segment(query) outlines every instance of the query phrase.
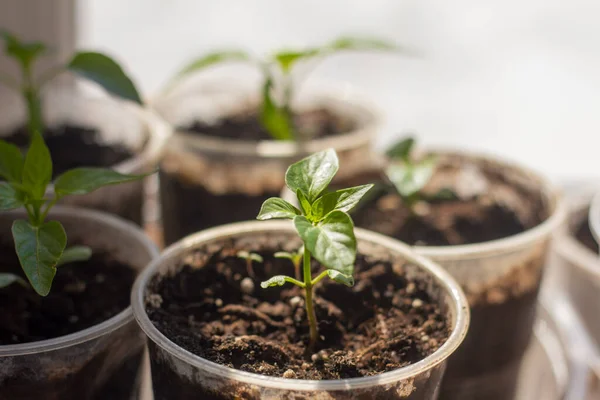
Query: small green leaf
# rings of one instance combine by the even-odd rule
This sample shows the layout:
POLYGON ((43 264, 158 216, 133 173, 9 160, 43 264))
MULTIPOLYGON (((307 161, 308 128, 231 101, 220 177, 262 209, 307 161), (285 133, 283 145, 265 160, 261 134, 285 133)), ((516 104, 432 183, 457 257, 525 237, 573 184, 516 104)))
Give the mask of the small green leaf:
POLYGON ((14 283, 17 283, 27 288, 28 284, 24 279, 23 279, 19 276, 14 274, 8 273, 0 273, 0 288, 4 288, 9 286, 14 283))
POLYGON ((96 83, 102 87, 108 92, 121 98, 133 101, 139 104, 143 104, 142 100, 132 81, 126 74, 116 61, 103 54, 94 52, 77 52, 66 68, 72 72, 96 83))
POLYGON ((32 132, 31 143, 25 158, 22 174, 22 184, 26 191, 35 199, 39 199, 43 198, 47 186, 51 180, 52 174, 52 161, 50 153, 40 133, 41 132, 32 132))
POLYGON ((23 156, 19 148, 15 145, 2 140, 0 140, 0 178, 3 178, 10 182, 21 182, 22 173, 24 162, 23 156))
POLYGON ((66 245, 67 239, 63 226, 59 222, 55 221, 46 222, 38 227, 34 227, 24 220, 18 220, 13 223, 12 232, 15 244, 15 248, 21 265, 30 283, 36 292, 41 296, 45 296, 49 293, 56 270, 56 266, 62 255, 66 245))
POLYGON ((301 59, 315 56, 319 54, 319 50, 315 49, 310 49, 303 51, 282 51, 274 55, 274 58, 277 62, 284 73, 289 73, 295 63, 301 59))
POLYGON ((60 196, 69 195, 81 195, 89 193, 105 186, 119 184, 142 179, 149 174, 139 175, 130 175, 122 174, 112 169, 98 168, 76 168, 65 172, 56 179, 54 185, 56 193, 60 196))
POLYGON ((297 191, 296 189, 296 194, 298 201, 305 216, 309 217, 309 220, 312 213, 312 206, 306 197, 300 189, 298 189, 297 191))
POLYGON ((352 275, 353 271, 356 254, 356 239, 354 233, 354 226, 352 220, 349 215, 341 211, 331 211, 319 224, 315 226, 307 219, 303 216, 296 216, 294 219, 295 226, 306 247, 311 252, 312 256, 325 266, 329 268, 334 269, 346 275, 352 275))
POLYGON ((257 217, 258 220, 281 219, 293 219, 296 215, 300 215, 302 213, 298 209, 288 202, 280 198, 273 197, 268 199, 263 203, 260 211, 257 217))
POLYGON ((177 74, 173 80, 177 80, 194 72, 222 63, 236 61, 250 61, 251 57, 246 52, 239 50, 225 50, 208 53, 192 61, 182 69, 177 74))
POLYGON ((292 283, 298 286, 303 287, 304 287, 304 284, 288 276, 280 275, 278 275, 271 278, 266 281, 261 282, 261 287, 264 289, 270 287, 278 286, 282 286, 287 282, 292 283))
MULTIPOLYGON (((327 272, 328 276, 333 280, 337 282, 345 285, 351 287, 354 285, 354 279, 352 275, 347 275, 340 272, 336 270, 330 269, 327 272)), ((353 271, 353 266, 352 269, 353 271)))
POLYGON ((343 37, 336 40, 326 48, 333 50, 396 50, 399 48, 394 44, 377 38, 363 37, 349 37, 343 37))
POLYGON ((274 253, 274 255, 275 258, 284 259, 294 260, 294 255, 290 254, 292 253, 284 252, 278 252, 274 253))
POLYGON ((340 190, 326 194, 316 200, 312 207, 312 211, 315 218, 319 220, 333 210, 339 210, 344 212, 348 212, 356 206, 367 192, 375 185, 372 184, 368 184, 340 190))
POLYGON ((295 193, 299 190, 305 195, 308 201, 312 204, 316 199, 327 187, 339 169, 339 162, 336 152, 332 149, 328 149, 314 154, 298 162, 291 165, 287 170, 285 177, 286 186, 295 193))
POLYGON ((415 143, 415 139, 411 137, 405 138, 394 144, 386 151, 386 156, 394 160, 402 160, 406 162, 410 161, 410 155, 415 143))
POLYGON ((90 259, 92 255, 92 249, 86 246, 73 246, 64 250, 64 251, 56 266, 57 267, 71 263, 78 262, 86 261, 90 259))
POLYGON ((416 164, 402 163, 392 163, 387 169, 387 176, 394 185, 399 193, 403 198, 407 198, 417 193, 424 188, 429 181, 435 171, 436 165, 436 161, 432 156, 416 164))
POLYGON ((9 210, 21 207, 24 203, 23 202, 23 195, 7 182, 0 182, 0 211, 9 210))
POLYGON ((5 53, 16 60, 25 68, 30 68, 34 60, 46 51, 46 46, 40 42, 22 42, 15 36, 5 31, 0 31, 0 36, 5 40, 5 53))
POLYGON ((293 140, 294 136, 293 131, 293 124, 291 116, 288 111, 283 107, 278 106, 272 98, 272 89, 273 83, 271 77, 267 77, 263 86, 261 115, 260 116, 261 123, 273 138, 277 140, 293 140))

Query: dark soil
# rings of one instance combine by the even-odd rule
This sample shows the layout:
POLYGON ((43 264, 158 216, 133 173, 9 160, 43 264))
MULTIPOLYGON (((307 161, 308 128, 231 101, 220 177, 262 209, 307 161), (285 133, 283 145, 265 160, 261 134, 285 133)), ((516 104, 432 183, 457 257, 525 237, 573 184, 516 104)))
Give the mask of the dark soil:
POLYGON ((249 272, 245 261, 235 257, 238 249, 231 243, 218 248, 208 256, 198 253, 191 257, 177 274, 156 278, 150 286, 150 294, 147 299, 147 311, 155 326, 172 341, 199 356, 229 367, 265 375, 290 378, 324 380, 375 375, 417 362, 437 350, 448 338, 450 329, 445 315, 428 295, 426 280, 408 279, 402 265, 368 260, 359 254, 356 264, 356 285, 351 288, 324 279, 316 289, 316 310, 321 338, 315 351, 307 351, 308 329, 302 292, 299 288, 290 285, 279 288, 260 289, 259 282, 279 273, 289 274, 293 267, 288 260, 275 259, 272 255, 277 247, 257 251, 264 259, 264 263, 249 272), (246 279, 253 272, 256 277, 246 279))
MULTIPOLYGON (((182 127, 183 130, 220 138, 236 139, 250 141, 273 140, 272 136, 264 129, 259 120, 259 115, 254 111, 239 114, 235 116, 225 118, 221 120, 216 124, 211 125, 197 121, 186 127, 182 127)), ((328 110, 324 109, 316 109, 316 110, 304 112, 293 116, 295 131, 305 140, 322 138, 348 132, 355 128, 354 123, 340 117, 328 110)))
MULTIPOLYGON (((44 130, 44 136, 53 160, 53 178, 68 170, 77 167, 111 167, 132 157, 133 153, 122 145, 114 145, 110 146, 99 144, 97 138, 98 133, 95 129, 77 126, 60 126, 60 127, 44 130)), ((25 128, 21 128, 5 139, 23 148, 29 144, 29 135, 25 128)))
MULTIPOLYGON (((126 309, 130 303, 130 292, 136 273, 133 269, 114 260, 109 254, 96 252, 90 260, 61 266, 56 274, 51 292, 47 297, 40 297, 31 289, 15 284, 0 290, 0 345, 24 343, 54 338, 83 330, 106 320, 126 309)), ((3 245, 0 249, 0 271, 18 274, 24 277, 13 247, 3 245)))
POLYGON ((583 219, 578 226, 575 232, 575 236, 578 241, 590 250, 596 254, 599 252, 599 248, 598 244, 595 240, 591 232, 588 219, 586 214, 586 218, 583 219))

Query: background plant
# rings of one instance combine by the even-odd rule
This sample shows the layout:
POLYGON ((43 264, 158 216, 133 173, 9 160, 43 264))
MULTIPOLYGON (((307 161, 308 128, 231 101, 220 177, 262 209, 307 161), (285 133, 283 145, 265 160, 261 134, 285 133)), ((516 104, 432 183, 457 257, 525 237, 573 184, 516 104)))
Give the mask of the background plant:
POLYGON ((5 55, 13 59, 19 67, 21 74, 20 80, 0 72, 0 83, 20 93, 24 100, 27 108, 28 118, 27 124, 29 133, 42 132, 44 127, 43 123, 40 93, 41 88, 59 74, 68 71, 94 82, 101 86, 108 92, 119 97, 142 104, 142 100, 130 78, 124 72, 117 62, 106 55, 95 52, 78 52, 74 54, 70 61, 63 65, 46 70, 37 80, 34 75, 36 62, 50 50, 41 42, 23 42, 13 35, 7 32, 0 31, 0 39, 4 40, 5 45, 4 50, 5 55))
POLYGON ((260 113, 260 122, 273 138, 277 140, 296 140, 300 139, 294 128, 291 104, 296 89, 293 84, 292 71, 299 61, 315 58, 321 58, 341 51, 352 50, 362 51, 371 50, 397 50, 396 46, 380 39, 368 38, 343 37, 321 47, 302 50, 285 50, 277 52, 267 59, 257 60, 242 50, 231 50, 211 52, 193 61, 181 70, 171 82, 171 84, 190 74, 214 65, 226 62, 239 61, 249 62, 258 65, 263 74, 263 80, 261 94, 262 101, 260 113))
MULTIPOLYGON (((39 295, 46 296, 49 292, 58 267, 66 263, 88 259, 91 255, 91 250, 84 246, 75 246, 67 248, 67 238, 63 225, 57 221, 47 221, 48 214, 54 205, 65 196, 86 194, 104 186, 122 183, 143 178, 146 175, 124 175, 110 169, 96 168, 76 168, 65 172, 55 179, 52 194, 47 190, 52 176, 52 161, 48 148, 39 132, 33 131, 29 148, 24 158, 17 146, 0 140, 0 178, 6 181, 0 181, 0 211, 22 208, 26 211, 28 220, 15 220, 11 229, 17 255, 21 266, 30 284, 39 295)), ((13 274, 4 273, 0 275, 0 288, 15 283, 26 283, 23 279, 13 274)))
POLYGON ((300 209, 280 198, 269 198, 263 204, 257 218, 261 220, 278 219, 291 219, 303 243, 303 281, 284 275, 275 276, 262 283, 260 287, 281 286, 288 282, 303 288, 305 292, 305 304, 310 330, 310 340, 309 347, 313 348, 318 339, 317 322, 313 302, 313 292, 315 285, 327 276, 335 281, 351 287, 354 283, 353 274, 356 255, 356 241, 353 222, 348 213, 373 186, 368 184, 327 193, 327 188, 339 168, 337 153, 330 149, 310 156, 290 166, 285 175, 286 186, 297 195, 300 209), (327 269, 313 278, 311 268, 311 257, 313 257, 327 269))

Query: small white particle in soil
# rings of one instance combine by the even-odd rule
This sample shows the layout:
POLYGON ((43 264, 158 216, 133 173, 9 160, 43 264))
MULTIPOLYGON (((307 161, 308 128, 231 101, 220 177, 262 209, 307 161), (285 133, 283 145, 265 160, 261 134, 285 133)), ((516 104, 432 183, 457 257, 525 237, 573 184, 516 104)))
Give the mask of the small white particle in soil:
POLYGON ((70 323, 74 323, 78 322, 79 319, 78 316, 74 315, 70 315, 72 316, 69 316, 68 320, 70 323))
POLYGON ((292 379, 296 378, 296 374, 293 370, 289 369, 283 373, 283 378, 290 379, 292 379))
POLYGON ((419 201, 414 205, 413 210, 415 214, 422 217, 427 216, 430 212, 430 208, 429 204, 424 201, 419 201))
POLYGON ((300 306, 300 305, 302 302, 302 298, 298 296, 294 296, 289 300, 290 306, 295 307, 293 308, 300 306))
POLYGON ((241 274, 237 273, 236 272, 233 276, 234 280, 237 281, 241 280, 242 277, 241 274))
POLYGON ((414 301, 413 299, 412 306, 414 308, 419 308, 423 306, 423 301, 420 299, 415 299, 414 301))
POLYGON ((313 354, 311 357, 312 362, 317 362, 320 358, 318 354, 313 354))
POLYGON ((241 291, 246 294, 250 294, 254 293, 255 285, 252 279, 248 277, 246 277, 241 281, 240 286, 241 291))
POLYGON ((223 306, 223 302, 222 299, 218 298, 214 300, 216 301, 214 302, 217 307, 221 307, 223 306))
POLYGON ((107 277, 103 274, 97 274, 96 273, 95 278, 96 283, 101 283, 105 282, 106 278, 107 277))
POLYGON ((329 355, 328 354, 325 350, 321 350, 319 353, 320 358, 326 361, 329 359, 329 355))
POLYGON ((160 308, 162 304, 163 300, 161 296, 158 294, 154 293, 147 296, 146 301, 147 304, 154 308, 160 308))
POLYGON ((308 370, 312 367, 311 366, 310 364, 305 362, 306 363, 303 363, 301 367, 302 367, 303 370, 308 370))
POLYGON ((429 341, 429 339, 430 339, 428 335, 423 335, 421 338, 421 340, 425 342, 429 341))
POLYGON ((415 292, 416 286, 413 282, 411 282, 407 285, 406 290, 406 292, 409 294, 411 294, 415 292))

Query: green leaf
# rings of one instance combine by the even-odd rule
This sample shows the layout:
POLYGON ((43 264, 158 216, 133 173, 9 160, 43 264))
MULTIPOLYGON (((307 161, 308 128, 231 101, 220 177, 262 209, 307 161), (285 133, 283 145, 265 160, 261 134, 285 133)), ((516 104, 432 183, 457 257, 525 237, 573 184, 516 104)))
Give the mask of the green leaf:
POLYGON ((340 190, 326 194, 316 200, 312 207, 313 216, 319 220, 333 210, 339 210, 344 212, 348 212, 356 206, 367 192, 375 185, 372 184, 368 184, 340 190))
POLYGON ((18 220, 13 223, 12 232, 15 244, 15 248, 21 265, 30 283, 36 292, 41 296, 45 296, 49 293, 56 270, 56 266, 62 255, 66 245, 67 239, 63 226, 59 222, 55 221, 46 222, 38 227, 34 227, 24 220, 18 220))
POLYGON ((112 169, 98 168, 74 168, 62 174, 55 180, 54 185, 56 193, 60 196, 69 195, 81 195, 89 193, 105 186, 119 184, 142 179, 149 174, 139 175, 130 175, 122 174, 112 169))
POLYGON ((52 174, 52 161, 50 153, 40 133, 41 132, 32 132, 31 143, 25 158, 22 174, 22 183, 26 191, 35 199, 39 199, 43 198, 47 186, 51 180, 52 174))
POLYGON ((319 224, 315 226, 303 216, 298 216, 294 218, 294 224, 307 249, 309 250, 313 257, 326 267, 336 270, 346 275, 352 275, 356 256, 356 239, 354 233, 354 226, 352 221, 348 214, 336 210, 328 214, 319 224))
POLYGON ((9 286, 14 283, 17 283, 25 287, 29 286, 28 285, 26 281, 19 276, 14 274, 8 273, 0 273, 0 288, 4 288, 9 286))
POLYGON ((22 173, 24 162, 23 156, 19 148, 15 145, 2 140, 0 140, 0 178, 4 178, 10 182, 21 182, 22 173))
POLYGON ((352 275, 347 275, 340 272, 336 270, 330 269, 326 271, 329 277, 333 280, 337 282, 345 285, 351 287, 354 285, 354 279, 352 275))
POLYGON ((272 97, 272 91, 273 83, 271 77, 267 77, 263 86, 262 101, 262 106, 260 118, 261 123, 273 138, 277 140, 293 140, 294 136, 293 131, 293 124, 291 116, 286 108, 278 106, 272 97))
POLYGON ((287 282, 292 283, 298 286, 303 287, 304 287, 304 284, 288 276, 280 275, 278 275, 271 278, 266 281, 261 282, 261 287, 264 289, 270 287, 278 286, 282 286, 287 282))
POLYGON ((22 194, 13 187, 13 186, 6 182, 0 182, 0 211, 9 210, 21 207, 24 203, 22 194))
POLYGON ((405 138, 394 144, 386 151, 386 156, 394 160, 402 160, 409 163, 410 158, 410 154, 413 148, 415 143, 415 139, 411 137, 405 138))
POLYGON ((327 187, 339 169, 339 162, 336 152, 332 149, 328 149, 314 154, 298 162, 291 165, 286 171, 285 180, 287 186, 295 193, 299 190, 305 195, 308 201, 312 204, 315 200, 327 187))
POLYGON ((46 51, 46 46, 40 42, 22 42, 15 36, 5 31, 0 31, 0 36, 5 40, 5 53, 16 60, 25 68, 30 68, 34 60, 46 51))
POLYGON ((399 48, 396 45, 390 42, 381 39, 369 37, 342 37, 337 39, 328 46, 326 46, 327 49, 336 50, 395 50, 399 48))
POLYGON ((393 163, 388 167, 386 172, 389 179, 394 185, 399 193, 403 198, 407 198, 417 193, 424 188, 429 181, 435 171, 436 165, 436 158, 430 157, 416 164, 402 163, 393 163))
POLYGON ((86 246, 73 246, 64 250, 63 253, 56 266, 57 267, 71 263, 78 262, 86 261, 90 259, 92 255, 92 249, 86 246))
POLYGON ((319 50, 315 49, 311 49, 303 51, 283 51, 278 53, 274 55, 274 58, 277 62, 284 73, 289 73, 292 68, 298 60, 315 56, 319 54, 319 50))
POLYGON ((312 206, 306 197, 300 189, 298 189, 297 191, 296 189, 296 194, 298 201, 305 216, 309 217, 309 220, 312 213, 312 206))
POLYGON ((296 215, 300 215, 302 213, 298 209, 288 202, 280 198, 273 197, 268 199, 263 203, 259 213, 257 217, 258 220, 281 219, 293 219, 296 215))
POLYGON ((278 252, 274 253, 274 255, 275 258, 284 259, 294 260, 294 255, 290 254, 292 253, 284 252, 278 252))
POLYGON ((142 100, 132 81, 118 64, 118 63, 109 57, 103 54, 94 52, 77 52, 66 68, 72 72, 96 83, 102 87, 108 92, 127 100, 133 101, 139 104, 143 104, 142 100))
POLYGON ((239 50, 225 50, 208 53, 192 61, 177 73, 177 74, 173 80, 177 80, 185 76, 200 70, 222 63, 236 61, 250 61, 251 57, 246 52, 239 50))

